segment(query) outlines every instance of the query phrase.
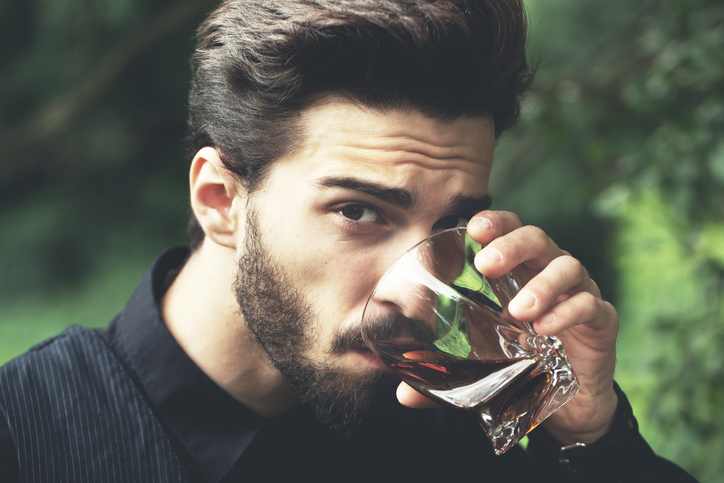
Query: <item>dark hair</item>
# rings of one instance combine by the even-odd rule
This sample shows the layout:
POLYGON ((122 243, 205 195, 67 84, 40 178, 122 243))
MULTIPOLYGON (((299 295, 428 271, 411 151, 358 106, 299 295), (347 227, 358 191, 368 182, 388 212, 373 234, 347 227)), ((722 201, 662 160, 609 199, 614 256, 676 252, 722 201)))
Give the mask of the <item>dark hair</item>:
MULTIPOLYGON (((520 99, 533 77, 525 56, 527 21, 522 0, 238 0, 223 2, 198 29, 198 47, 192 58, 193 80, 190 94, 189 149, 191 156, 204 146, 216 147, 227 169, 236 174, 247 190, 253 190, 262 179, 271 162, 293 151, 298 142, 296 118, 299 112, 324 97, 333 95, 374 109, 413 108, 443 122, 466 116, 490 116, 494 121, 496 138, 517 122, 520 99)), ((193 216, 190 227, 192 250, 199 246, 205 235, 193 216)))

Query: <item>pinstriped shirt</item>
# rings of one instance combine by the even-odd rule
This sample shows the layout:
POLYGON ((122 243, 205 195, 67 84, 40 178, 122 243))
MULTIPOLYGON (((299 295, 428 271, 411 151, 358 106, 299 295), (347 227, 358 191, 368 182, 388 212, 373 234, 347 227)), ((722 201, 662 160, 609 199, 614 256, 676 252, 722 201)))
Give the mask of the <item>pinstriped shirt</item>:
MULTIPOLYGON (((257 416, 235 400, 208 378, 188 357, 172 337, 161 318, 157 304, 172 280, 172 276, 182 265, 188 255, 187 247, 175 247, 164 252, 155 262, 127 303, 125 308, 100 335, 149 401, 185 467, 198 481, 220 481, 254 438, 262 422, 257 416)), ((4 418, 0 418, 0 468, 12 474, 17 463, 6 455, 11 454, 12 441, 4 424, 4 418)))
MULTIPOLYGON (((158 309, 158 302, 189 254, 186 247, 175 247, 164 252, 154 263, 129 300, 125 308, 104 330, 98 331, 99 339, 104 342, 144 396, 191 480, 201 482, 276 481, 306 474, 314 475, 317 481, 351 480, 379 475, 383 464, 387 473, 403 470, 395 462, 401 457, 427 462, 438 456, 450 453, 457 446, 467 449, 456 455, 474 452, 481 463, 480 454, 488 455, 496 464, 482 430, 473 425, 456 413, 439 410, 410 411, 395 404, 371 418, 367 425, 350 438, 330 431, 318 424, 306 408, 298 406, 277 418, 262 420, 220 388, 199 369, 184 352, 167 329, 158 309), (441 444, 454 438, 456 445, 441 444)), ((15 481, 9 476, 18 474, 13 441, 7 430, 4 417, 0 417, 0 482, 15 481)), ((528 467, 531 461, 521 452, 513 451, 528 467)), ((420 473, 429 476, 431 470, 420 467, 420 473)), ((405 469, 404 474, 409 475, 417 471, 405 469)), ((489 468, 501 466, 490 463, 489 468)))
MULTIPOLYGON (((118 400, 133 401, 136 413, 146 415, 140 430, 144 439, 159 440, 152 454, 140 452, 109 439, 93 443, 105 445, 104 452, 118 452, 134 459, 131 466, 152 469, 165 477, 149 481, 186 481, 220 483, 243 481, 278 481, 306 479, 317 481, 351 481, 444 480, 450 477, 450 462, 454 462, 456 479, 475 481, 508 482, 541 480, 563 482, 653 482, 694 481, 674 465, 655 456, 635 430, 624 444, 618 444, 596 459, 596 472, 576 475, 557 465, 557 456, 547 456, 543 446, 537 461, 519 446, 496 458, 483 432, 468 416, 440 408, 431 410, 407 410, 393 401, 374 414, 350 437, 335 433, 320 425, 306 408, 300 405, 277 417, 263 421, 215 384, 190 360, 168 331, 156 305, 189 254, 185 247, 176 247, 162 253, 119 314, 106 329, 84 339, 98 346, 94 360, 87 361, 91 372, 97 365, 123 383, 113 390, 129 392, 118 400)), ((30 472, 42 466, 43 474, 52 474, 54 464, 73 476, 69 479, 48 481, 90 481, 88 468, 73 467, 74 455, 88 449, 87 435, 72 433, 72 428, 53 428, 55 435, 64 431, 71 448, 64 448, 65 459, 43 439, 45 428, 33 426, 22 448, 31 458, 19 458, 14 437, 7 423, 11 417, 0 403, 0 482, 37 481, 30 472), (18 475, 18 461, 35 461, 35 466, 18 475)), ((128 473, 114 471, 100 481, 137 483, 128 473)), ((118 415, 128 411, 110 399, 105 405, 97 403, 98 410, 118 415)), ((45 392, 63 394, 63 381, 46 380, 45 392)), ((47 410, 63 413, 63 397, 47 410)), ((124 418, 103 418, 125 426, 124 418)), ((40 351, 54 342, 40 343, 40 351)), ((70 355, 83 360, 83 352, 70 355)), ((109 427, 109 435, 122 428, 109 427)), ((34 367, 35 373, 43 374, 43 368, 34 367)), ((104 468, 93 468, 96 475, 104 468)), ((530 447, 539 445, 534 438, 530 447)), ((72 329, 74 335, 83 329, 72 329)))

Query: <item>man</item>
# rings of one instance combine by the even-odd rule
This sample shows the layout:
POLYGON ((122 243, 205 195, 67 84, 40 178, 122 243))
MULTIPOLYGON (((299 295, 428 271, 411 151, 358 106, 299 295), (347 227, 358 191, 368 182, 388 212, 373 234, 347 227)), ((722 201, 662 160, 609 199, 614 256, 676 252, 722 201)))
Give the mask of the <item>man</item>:
POLYGON ((277 481, 295 476, 317 480, 474 479, 482 481, 685 481, 690 478, 672 464, 656 457, 640 436, 628 403, 613 381, 618 318, 578 261, 557 247, 539 228, 523 226, 512 213, 489 211, 488 184, 496 138, 516 122, 519 100, 532 77, 525 59, 526 22, 522 4, 516 0, 359 1, 298 0, 281 2, 235 1, 224 2, 199 29, 190 102, 192 240, 190 249, 178 246, 160 256, 123 311, 104 332, 72 328, 7 365, 0 375, 0 463, 11 481, 277 481), (387 266, 412 244, 442 229, 466 224, 472 237, 488 246, 476 257, 476 267, 493 278, 521 265, 532 278, 508 307, 513 317, 532 322, 539 333, 560 335, 581 384, 581 392, 533 433, 527 453, 519 446, 496 458, 480 427, 465 416, 436 407, 404 383, 399 388, 394 401, 394 381, 360 339, 360 316, 370 291, 387 266))

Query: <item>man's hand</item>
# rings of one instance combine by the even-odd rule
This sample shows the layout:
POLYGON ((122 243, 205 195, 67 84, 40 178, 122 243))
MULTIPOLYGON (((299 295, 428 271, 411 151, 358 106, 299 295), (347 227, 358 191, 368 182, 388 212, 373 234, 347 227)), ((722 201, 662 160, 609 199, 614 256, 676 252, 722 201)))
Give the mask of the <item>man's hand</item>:
MULTIPOLYGON (((544 335, 557 335, 563 343, 566 354, 578 378, 581 388, 576 396, 544 422, 546 428, 562 445, 577 442, 592 443, 605 434, 611 425, 617 402, 613 387, 613 376, 615 365, 615 343, 618 331, 618 316, 612 305, 602 300, 599 289, 579 261, 561 249, 538 227, 522 226, 516 214, 507 212, 485 211, 475 216, 467 226, 471 237, 486 246, 475 258, 476 268, 487 277, 497 278, 518 266, 530 280, 508 306, 511 315, 521 321, 532 322, 537 333, 544 335)), ((398 389, 398 398, 402 404, 413 407, 425 407, 435 404, 403 383, 398 389)))

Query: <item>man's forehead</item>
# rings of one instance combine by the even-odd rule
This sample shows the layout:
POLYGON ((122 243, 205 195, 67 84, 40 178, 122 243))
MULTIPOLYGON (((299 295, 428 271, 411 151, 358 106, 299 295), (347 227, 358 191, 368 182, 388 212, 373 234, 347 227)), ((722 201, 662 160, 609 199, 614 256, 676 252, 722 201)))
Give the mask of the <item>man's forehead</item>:
POLYGON ((436 140, 440 131, 451 131, 457 134, 446 141, 450 144, 463 143, 473 136, 481 140, 490 131, 494 138, 494 123, 492 117, 481 117, 463 116, 453 119, 444 119, 428 115, 413 107, 380 109, 364 106, 358 103, 334 97, 326 97, 300 112, 299 123, 304 134, 308 136, 321 132, 327 133, 336 131, 341 132, 351 131, 360 135, 376 136, 383 134, 388 135, 395 132, 406 133, 412 125, 422 139, 436 140), (349 124, 352 118, 356 121, 354 125, 349 124), (384 120, 384 124, 380 124, 379 120, 384 120))
POLYGON ((355 191, 405 209, 412 208, 452 206, 451 211, 472 211, 488 208, 490 201, 487 192, 495 142, 492 121, 485 118, 467 118, 447 123, 438 122, 417 111, 403 110, 382 111, 364 108, 350 102, 329 101, 305 110, 300 117, 300 131, 296 148, 292 152, 276 161, 272 170, 272 179, 282 176, 289 185, 302 183, 319 191, 355 191))
POLYGON ((380 110, 363 107, 351 102, 335 100, 328 100, 316 104, 301 113, 299 119, 299 134, 294 152, 308 158, 326 159, 330 161, 354 160, 356 164, 376 164, 377 168, 394 167, 399 168, 405 164, 416 164, 433 170, 462 168, 472 173, 476 171, 490 172, 495 144, 493 119, 483 117, 473 118, 461 118, 446 123, 412 109, 400 109, 380 110))

